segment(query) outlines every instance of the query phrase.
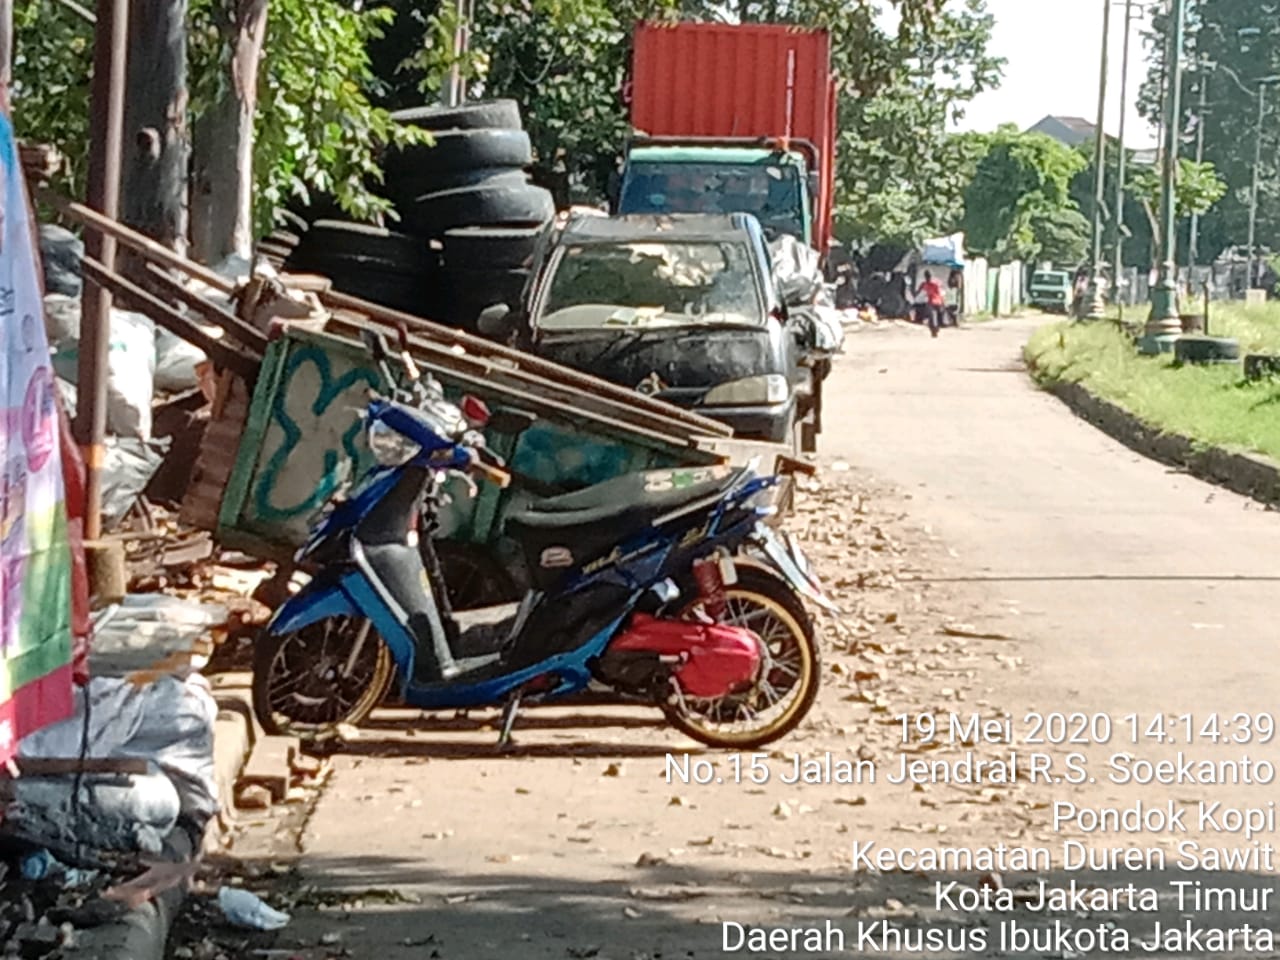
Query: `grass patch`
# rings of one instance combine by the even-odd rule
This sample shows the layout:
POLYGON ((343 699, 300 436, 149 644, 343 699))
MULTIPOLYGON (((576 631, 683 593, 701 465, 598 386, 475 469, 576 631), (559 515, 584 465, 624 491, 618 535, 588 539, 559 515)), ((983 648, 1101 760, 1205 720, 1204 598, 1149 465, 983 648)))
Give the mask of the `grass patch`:
MULTIPOLYGON (((1130 339, 1114 325, 1058 323, 1038 329, 1026 347, 1026 356, 1038 379, 1047 383, 1075 382, 1134 414, 1149 425, 1212 446, 1259 453, 1280 461, 1280 378, 1247 383, 1239 365, 1177 367, 1169 354, 1152 358, 1140 356, 1130 339)), ((1280 353, 1280 304, 1247 309, 1243 304, 1215 305, 1209 321, 1212 335, 1238 338, 1243 353, 1280 353)))

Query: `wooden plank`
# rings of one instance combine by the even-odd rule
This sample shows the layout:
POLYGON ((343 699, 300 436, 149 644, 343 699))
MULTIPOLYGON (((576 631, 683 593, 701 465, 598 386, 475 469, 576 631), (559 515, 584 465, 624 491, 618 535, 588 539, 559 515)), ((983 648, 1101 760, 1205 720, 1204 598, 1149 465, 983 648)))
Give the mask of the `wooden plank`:
POLYGON ((247 384, 238 377, 228 375, 219 391, 218 401, 214 406, 213 417, 206 430, 188 491, 179 509, 179 521, 202 530, 214 532, 218 529, 219 510, 235 463, 238 448, 249 408, 249 394, 247 384))
MULTIPOLYGON (((621 428, 637 434, 660 439, 665 444, 685 448, 694 446, 688 425, 672 417, 634 416, 639 410, 612 403, 605 405, 609 412, 589 408, 593 397, 581 389, 562 385, 500 364, 458 354, 411 334, 409 344, 415 360, 428 367, 437 366, 458 377, 485 384, 487 389, 499 389, 521 402, 543 404, 558 410, 571 410, 576 418, 589 418, 615 429, 621 428), (503 380, 523 381, 520 385, 504 384, 503 380)), ((329 326, 357 336, 363 325, 341 317, 334 317, 329 326)), ((386 328, 386 324, 373 319, 374 324, 386 328)))
POLYGON ((261 355, 265 351, 268 339, 263 333, 230 311, 206 300, 197 293, 176 280, 156 264, 147 264, 148 281, 160 288, 161 293, 174 297, 198 312, 206 319, 219 326, 234 339, 257 355, 261 355))
POLYGON ((16 762, 21 774, 25 776, 64 776, 82 772, 88 774, 144 775, 149 771, 146 759, 127 757, 85 758, 70 757, 66 758, 41 758, 18 758, 16 762))
MULTIPOLYGON (((532 402, 545 409, 559 414, 570 422, 588 419, 611 430, 646 439, 664 446, 688 449, 698 449, 692 440, 678 435, 674 436, 654 429, 601 414, 585 411, 571 401, 562 401, 540 396, 531 397, 526 393, 501 383, 492 376, 487 377, 477 376, 452 369, 448 371, 452 378, 461 382, 480 392, 499 392, 512 397, 516 403, 528 405, 532 402)), ((340 338, 335 338, 354 347, 360 346, 356 341, 340 338)), ((423 359, 422 363, 429 368, 435 361, 431 359, 423 359)), ((418 341, 411 336, 410 341, 411 346, 418 346, 418 341)))
POLYGON ((113 236, 118 242, 142 254, 150 260, 181 271, 227 294, 234 292, 235 284, 204 266, 183 257, 146 236, 80 203, 72 201, 49 189, 41 189, 36 192, 40 200, 49 204, 64 215, 98 232, 113 236))
POLYGON ((432 340, 450 347, 459 346, 477 356, 505 359, 527 374, 554 381, 586 391, 597 397, 608 399, 628 409, 645 411, 664 419, 675 419, 708 435, 731 435, 731 429, 718 422, 535 356, 429 320, 385 307, 335 291, 320 296, 323 303, 356 311, 393 328, 400 323, 423 340, 432 340))
POLYGON ((89 257, 83 257, 82 264, 85 276, 109 290, 117 299, 134 305, 159 325, 203 350, 216 365, 228 368, 251 380, 256 377, 259 360, 233 345, 212 336, 193 322, 150 293, 89 257))

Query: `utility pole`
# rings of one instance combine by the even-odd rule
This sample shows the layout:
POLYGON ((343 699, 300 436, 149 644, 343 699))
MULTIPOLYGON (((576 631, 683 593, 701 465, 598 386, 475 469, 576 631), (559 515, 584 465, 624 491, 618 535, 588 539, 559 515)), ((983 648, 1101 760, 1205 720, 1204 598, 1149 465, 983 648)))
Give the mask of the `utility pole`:
MULTIPOLYGON (((87 183, 88 206, 112 219, 118 219, 119 210, 129 8, 128 0, 97 0, 90 116, 90 152, 87 183)), ((78 362, 76 436, 84 451, 86 477, 85 540, 97 540, 101 534, 101 505, 109 358, 111 293, 87 278, 84 295, 78 362)), ((116 242, 110 235, 90 229, 86 238, 86 254, 111 271, 115 266, 116 242)))
MULTIPOLYGON (((1207 95, 1209 72, 1201 68, 1199 72, 1199 99, 1197 117, 1197 136, 1196 161, 1198 165, 1203 163, 1205 146, 1205 120, 1207 112, 1207 95)), ((1194 211, 1191 215, 1188 260, 1189 276, 1197 265, 1199 249, 1199 213, 1194 211)))
POLYGON ((1258 82, 1258 111, 1255 135, 1255 153, 1252 182, 1247 243, 1248 257, 1247 289, 1252 289, 1255 282, 1256 250, 1258 209, 1260 196, 1260 169, 1262 161, 1263 134, 1266 105, 1266 92, 1268 84, 1280 82, 1280 76, 1265 77, 1258 82))
POLYGON ((1093 320, 1104 319, 1106 314, 1105 285, 1103 274, 1103 210, 1105 203, 1106 144, 1105 119, 1108 72, 1108 52, 1110 37, 1110 25, 1112 0, 1103 0, 1104 12, 1095 150, 1095 184, 1092 229, 1092 249, 1091 276, 1088 293, 1089 302, 1088 318, 1093 320))
POLYGON ((1120 114, 1115 206, 1113 217, 1115 230, 1112 284, 1112 303, 1120 304, 1122 287, 1125 220, 1126 178, 1126 129, 1128 86, 1130 62, 1130 50, 1133 20, 1133 0, 1125 0, 1125 18, 1121 83, 1120 114))
POLYGON ((1182 335, 1182 326, 1177 301, 1177 270, 1176 261, 1177 227, 1176 185, 1179 155, 1182 75, 1181 62, 1186 30, 1187 0, 1173 0, 1174 7, 1165 116, 1166 141, 1163 162, 1161 199, 1162 255, 1157 282, 1151 292, 1151 312, 1146 328, 1144 349, 1155 352, 1160 350, 1160 339, 1182 335))

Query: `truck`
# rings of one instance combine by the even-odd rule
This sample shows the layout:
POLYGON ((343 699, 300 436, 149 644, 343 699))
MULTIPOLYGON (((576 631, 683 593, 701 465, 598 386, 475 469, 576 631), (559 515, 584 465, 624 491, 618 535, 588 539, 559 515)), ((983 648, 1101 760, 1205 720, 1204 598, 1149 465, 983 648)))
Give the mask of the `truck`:
POLYGON ((621 214, 700 213, 751 213, 771 236, 789 233, 825 257, 831 243, 835 176, 836 83, 831 70, 830 35, 824 30, 772 24, 673 23, 643 22, 636 27, 631 73, 626 92, 634 135, 626 152, 614 212, 621 214))

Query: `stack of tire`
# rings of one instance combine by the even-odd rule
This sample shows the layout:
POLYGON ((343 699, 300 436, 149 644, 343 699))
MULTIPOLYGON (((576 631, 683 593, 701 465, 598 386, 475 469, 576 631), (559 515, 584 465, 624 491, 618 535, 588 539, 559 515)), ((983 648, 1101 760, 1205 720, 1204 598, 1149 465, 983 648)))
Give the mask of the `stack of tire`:
POLYGON ((275 268, 280 269, 292 254, 309 228, 309 222, 297 213, 287 210, 277 211, 276 222, 279 224, 273 232, 260 240, 257 245, 256 252, 275 268))
POLYGON ((434 142, 431 146, 416 145, 393 150, 384 158, 385 192, 399 210, 403 229, 439 251, 439 266, 424 302, 425 315, 473 331, 480 311, 496 302, 516 307, 523 296, 535 250, 556 212, 551 193, 530 183, 526 170, 532 161, 532 148, 514 100, 467 103, 456 107, 422 107, 392 114, 398 122, 430 131, 434 142))

